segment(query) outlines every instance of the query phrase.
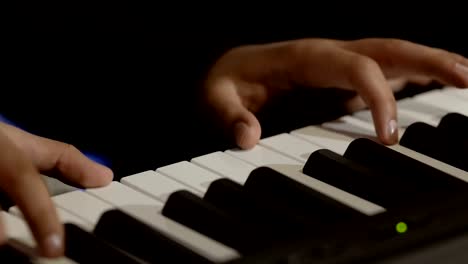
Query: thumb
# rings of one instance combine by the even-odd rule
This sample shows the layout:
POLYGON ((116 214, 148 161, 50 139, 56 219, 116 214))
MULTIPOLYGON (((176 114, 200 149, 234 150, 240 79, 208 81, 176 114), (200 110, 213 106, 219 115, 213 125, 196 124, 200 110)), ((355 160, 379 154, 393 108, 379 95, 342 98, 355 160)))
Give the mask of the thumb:
POLYGON ((206 93, 208 106, 214 110, 214 114, 217 120, 216 121, 221 123, 222 126, 227 133, 235 142, 240 149, 249 149, 254 147, 260 139, 261 135, 261 127, 259 121, 255 116, 246 106, 238 92, 239 88, 235 82, 229 79, 223 79, 209 85, 206 93))

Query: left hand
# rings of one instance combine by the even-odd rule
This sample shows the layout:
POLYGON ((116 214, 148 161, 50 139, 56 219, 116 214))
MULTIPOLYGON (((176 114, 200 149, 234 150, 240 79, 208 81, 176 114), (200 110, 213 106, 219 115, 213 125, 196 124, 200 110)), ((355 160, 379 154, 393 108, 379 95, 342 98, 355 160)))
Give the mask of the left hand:
POLYGON ((344 41, 325 39, 302 39, 268 44, 243 46, 232 49, 226 53, 217 61, 208 74, 205 82, 203 98, 226 130, 231 134, 240 148, 249 149, 256 145, 261 136, 261 126, 255 115, 274 95, 283 90, 291 89, 297 85, 319 88, 333 87, 356 91, 358 95, 350 104, 354 110, 365 105, 371 109, 378 138, 385 144, 394 144, 398 142, 397 128, 397 110, 393 92, 407 82, 425 83, 434 80, 444 84, 459 87, 468 87, 468 60, 462 56, 443 50, 429 47, 398 39, 365 39, 350 41, 344 41))

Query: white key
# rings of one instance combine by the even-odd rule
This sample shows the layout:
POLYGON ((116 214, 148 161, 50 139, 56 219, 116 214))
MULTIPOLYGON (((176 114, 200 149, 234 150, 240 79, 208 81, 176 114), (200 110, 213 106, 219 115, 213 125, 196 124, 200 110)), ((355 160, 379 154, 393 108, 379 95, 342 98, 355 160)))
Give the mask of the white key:
MULTIPOLYGON (((24 220, 18 217, 8 213, 4 211, 0 211, 0 216, 4 225, 5 230, 7 238, 16 240, 22 243, 31 248, 35 248, 37 244, 35 241, 29 228, 24 220)), ((73 264, 77 262, 75 262, 65 257, 51 259, 39 257, 35 257, 33 260, 34 263, 43 264, 73 264)))
MULTIPOLYGON (((403 108, 398 108, 398 126, 403 129, 414 123, 419 122, 424 122, 436 126, 438 125, 438 120, 436 120, 431 116, 412 111, 409 111, 403 108)), ((361 120, 365 121, 369 123, 373 123, 372 115, 370 110, 362 110, 353 114, 353 116, 361 120)))
POLYGON ((114 181, 106 187, 87 189, 86 192, 102 200, 139 219, 143 218, 152 219, 155 215, 159 214, 163 206, 163 203, 118 182, 114 181))
POLYGON ((451 96, 460 97, 464 99, 464 100, 468 100, 468 89, 464 88, 448 87, 444 87, 442 90, 443 93, 451 96))
POLYGON ((192 159, 191 162, 197 165, 213 172, 217 173, 222 176, 230 179, 242 185, 244 184, 250 174, 256 167, 251 164, 220 151, 219 151, 197 157, 192 159))
MULTIPOLYGON (((54 208, 56 209, 59 219, 61 223, 72 223, 78 226, 87 231, 91 231, 93 225, 89 222, 77 216, 70 213, 59 207, 54 208)), ((13 206, 9 208, 9 213, 16 216, 21 218, 24 219, 24 216, 17 206, 13 206)))
POLYGON ((110 204, 96 198, 85 192, 80 190, 62 194, 52 197, 52 199, 57 206, 71 213, 84 219, 89 222, 94 226, 99 220, 103 212, 113 209, 115 207, 110 204))
POLYGON ((321 193, 330 197, 339 202, 357 210, 367 215, 373 215, 386 211, 383 207, 373 203, 347 192, 321 181, 309 176, 302 173, 302 166, 294 165, 269 165, 267 166, 287 176, 292 179, 297 181, 321 193))
POLYGON ((257 167, 269 165, 276 165, 280 164, 291 165, 302 165, 303 163, 273 151, 264 147, 260 145, 256 145, 251 149, 247 150, 237 149, 233 149, 227 150, 224 152, 235 157, 243 160, 257 167))
MULTIPOLYGON (((222 261, 234 258, 239 256, 238 252, 230 248, 184 226, 160 214, 154 214, 150 217, 138 217, 139 220, 151 226, 157 230, 165 234, 169 237, 192 249, 208 258, 218 261, 222 261)), ((109 210, 117 208, 117 207, 101 200, 83 191, 77 191, 53 197, 54 201, 61 206, 68 208, 75 214, 79 215, 91 221, 96 224, 102 214, 109 210), (56 199, 58 197, 61 199, 56 199)))
POLYGON ((362 137, 369 138, 375 140, 375 135, 369 131, 365 129, 359 128, 348 124, 345 120, 341 119, 334 122, 335 126, 329 127, 309 126, 292 131, 291 130, 291 135, 297 136, 314 144, 316 144, 333 151, 341 155, 343 155, 348 147, 349 143, 357 137, 362 137), (345 131, 347 127, 349 131, 345 131), (350 127, 353 129, 348 128, 350 127))
POLYGON ((156 171, 160 173, 170 177, 175 180, 192 187, 202 193, 205 193, 209 186, 213 181, 221 178, 221 176, 212 172, 202 168, 194 164, 187 161, 182 161, 177 163, 158 168, 156 171))
POLYGON ((406 113, 418 116, 422 116, 426 120, 430 120, 425 122, 429 124, 434 124, 434 126, 438 125, 438 124, 443 116, 450 112, 447 110, 436 105, 431 105, 412 98, 405 98, 397 102, 398 110, 401 111, 405 111, 406 113))
POLYGON ((167 199, 170 194, 176 191, 183 190, 187 190, 200 195, 202 193, 198 191, 167 176, 157 172, 150 170, 135 174, 130 176, 124 177, 120 180, 122 184, 126 185, 136 190, 152 197, 164 203, 165 203, 167 199))
POLYGON ((312 152, 321 149, 321 147, 296 137, 290 136, 292 135, 285 133, 276 135, 260 140, 259 144, 265 147, 297 160, 302 163, 308 162, 307 161, 312 152))
POLYGON ((438 90, 433 91, 429 92, 415 96, 414 99, 421 102, 432 105, 436 105, 437 107, 445 109, 451 112, 457 112, 468 116, 468 104, 462 99, 452 96, 445 94, 438 90))

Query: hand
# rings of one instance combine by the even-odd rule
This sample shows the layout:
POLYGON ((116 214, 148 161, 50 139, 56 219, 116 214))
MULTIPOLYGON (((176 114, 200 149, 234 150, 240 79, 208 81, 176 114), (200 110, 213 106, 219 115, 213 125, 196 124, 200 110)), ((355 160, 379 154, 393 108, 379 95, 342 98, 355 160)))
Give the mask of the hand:
MULTIPOLYGON (((40 249, 40 254, 46 257, 55 257, 63 255, 64 251, 63 241, 64 231, 56 213, 55 209, 45 185, 40 175, 41 172, 55 171, 62 175, 67 182, 85 187, 96 187, 108 184, 114 178, 111 170, 91 161, 73 146, 49 139, 33 135, 10 125, 0 122, 0 148, 2 152, 0 156, 0 188, 18 205, 30 227, 40 249)), ((4 242, 6 238, 1 225, 0 228, 0 241, 4 242)))
POLYGON ((253 147, 261 137, 261 127, 255 115, 265 104, 273 96, 281 91, 291 89, 297 85, 318 88, 333 87, 356 91, 358 95, 350 104, 354 110, 366 104, 371 110, 377 135, 383 144, 393 144, 398 142, 396 103, 392 89, 396 89, 408 81, 424 83, 434 80, 446 85, 460 87, 468 87, 468 60, 462 56, 446 51, 396 39, 365 39, 350 41, 344 41, 325 39, 303 39, 298 40, 259 45, 242 46, 229 51, 217 61, 208 74, 204 87, 204 99, 225 129, 231 133, 239 147, 246 149, 253 147))

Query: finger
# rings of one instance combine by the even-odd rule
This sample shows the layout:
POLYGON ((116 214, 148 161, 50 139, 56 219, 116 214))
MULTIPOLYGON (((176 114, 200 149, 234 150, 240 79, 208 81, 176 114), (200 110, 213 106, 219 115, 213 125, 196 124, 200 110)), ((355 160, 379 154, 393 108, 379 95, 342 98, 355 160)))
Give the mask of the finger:
POLYGON ((110 169, 100 164, 95 162, 88 158, 74 146, 46 138, 35 136, 36 144, 37 147, 33 158, 37 163, 37 167, 42 171, 56 170, 60 176, 64 178, 68 182, 89 188, 92 187, 97 187, 106 185, 112 181, 113 173, 110 169))
POLYGON ((352 50, 367 56, 371 57, 379 63, 388 77, 403 76, 425 76, 443 83, 459 87, 468 87, 468 60, 462 56, 445 50, 430 47, 402 40, 392 39, 375 39, 373 40, 362 40, 345 44, 352 50))
POLYGON ((303 62, 295 64, 301 67, 294 69, 301 74, 295 76, 297 81, 315 87, 318 85, 324 87, 337 87, 351 89, 355 90, 370 109, 372 114, 376 131, 379 138, 384 144, 395 144, 398 140, 396 102, 392 90, 389 85, 378 64, 372 59, 353 52, 338 48, 324 48, 326 49, 314 50, 309 51, 305 50, 295 60, 303 62))
POLYGON ((255 146, 259 141, 261 134, 261 127, 259 122, 252 112, 244 105, 238 93, 238 88, 236 83, 230 79, 219 79, 209 85, 208 84, 207 97, 207 103, 214 111, 215 116, 221 121, 222 125, 229 135, 233 137, 238 147, 245 149, 249 149, 255 146))
POLYGON ((30 227, 33 234, 37 242, 41 253, 47 257, 53 257, 63 255, 63 227, 60 223, 54 207, 46 188, 39 174, 30 161, 26 158, 26 155, 17 148, 9 139, 9 138, 0 131, 0 145, 3 152, 8 154, 0 157, 0 185, 11 199, 18 205, 30 227))
POLYGON ((37 136, 7 124, 1 123, 1 128, 18 147, 26 152, 33 163, 40 171, 50 171, 54 170, 65 181, 85 187, 99 187, 107 184, 113 179, 113 172, 108 168, 89 159, 77 149, 74 146, 50 139, 37 136))

